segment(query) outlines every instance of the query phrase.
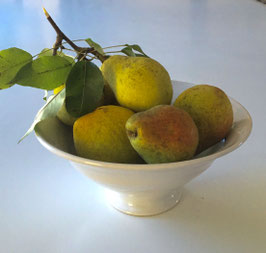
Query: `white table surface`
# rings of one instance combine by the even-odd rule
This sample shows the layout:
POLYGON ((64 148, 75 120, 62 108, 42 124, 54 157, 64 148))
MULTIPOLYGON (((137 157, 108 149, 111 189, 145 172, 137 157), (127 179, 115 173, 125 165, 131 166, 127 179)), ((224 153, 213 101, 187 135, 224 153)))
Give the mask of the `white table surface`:
POLYGON ((266 153, 265 148, 266 116, 266 5, 253 0, 179 0, 133 0, 104 0, 78 1, 48 0, 44 1, 34 0, 0 0, 0 49, 16 46, 35 54, 45 47, 51 47, 55 39, 55 34, 40 8, 45 6, 62 30, 73 39, 91 37, 104 46, 127 43, 136 43, 142 46, 145 52, 162 63, 168 70, 172 79, 196 83, 206 83, 218 86, 245 106, 252 116, 254 125, 252 133, 247 142, 236 151, 216 161, 208 170, 186 185, 182 201, 173 209, 158 216, 139 218, 123 214, 110 207, 105 200, 102 189, 71 167, 68 162, 50 153, 40 145, 33 134, 18 145, 17 142, 31 123, 36 112, 42 104, 43 91, 15 86, 0 93, 0 253, 104 253, 109 252, 126 253, 169 252, 240 253, 266 253, 266 153))

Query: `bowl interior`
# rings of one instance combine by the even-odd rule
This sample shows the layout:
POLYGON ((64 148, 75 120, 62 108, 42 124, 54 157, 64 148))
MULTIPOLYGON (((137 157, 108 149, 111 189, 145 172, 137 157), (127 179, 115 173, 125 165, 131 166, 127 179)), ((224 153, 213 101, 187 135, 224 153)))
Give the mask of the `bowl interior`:
MULTIPOLYGON (((38 139, 46 148, 52 152, 69 160, 86 164, 90 164, 107 166, 109 164, 114 165, 114 163, 101 162, 79 157, 76 154, 73 142, 72 128, 63 124, 62 122, 55 117, 43 120, 35 126, 35 132, 38 139)), ((232 151, 241 145, 248 137, 251 131, 252 125, 252 120, 247 110, 243 106, 233 99, 230 98, 233 107, 234 121, 231 131, 225 139, 196 156, 191 160, 174 163, 170 164, 185 163, 197 160, 208 159, 214 159, 232 151)), ((194 85, 186 83, 183 82, 173 81, 174 93, 173 97, 174 99, 184 90, 194 85)), ((157 165, 131 165, 129 166, 147 166, 151 167, 157 165)))

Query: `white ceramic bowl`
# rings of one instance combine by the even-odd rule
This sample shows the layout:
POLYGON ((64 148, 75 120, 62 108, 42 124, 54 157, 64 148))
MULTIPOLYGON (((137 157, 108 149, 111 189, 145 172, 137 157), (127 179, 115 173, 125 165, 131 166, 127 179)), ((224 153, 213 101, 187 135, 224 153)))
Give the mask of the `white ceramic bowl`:
MULTIPOLYGON (((71 128, 64 125, 56 118, 47 119, 37 124, 35 131, 37 138, 43 146, 53 153, 68 160, 76 169, 91 179, 103 186, 107 191, 108 199, 113 206, 122 212, 133 215, 142 216, 153 215, 161 213, 173 207, 179 202, 183 186, 204 171, 218 158, 223 156, 239 147, 248 137, 251 131, 252 125, 252 121, 248 112, 243 106, 233 99, 231 99, 234 113, 234 121, 232 129, 226 139, 206 150, 193 159, 185 161, 179 162, 160 164, 127 164, 111 163, 86 159, 75 155, 71 128)), ((193 85, 181 82, 173 81, 174 93, 174 99, 184 90, 193 85)))

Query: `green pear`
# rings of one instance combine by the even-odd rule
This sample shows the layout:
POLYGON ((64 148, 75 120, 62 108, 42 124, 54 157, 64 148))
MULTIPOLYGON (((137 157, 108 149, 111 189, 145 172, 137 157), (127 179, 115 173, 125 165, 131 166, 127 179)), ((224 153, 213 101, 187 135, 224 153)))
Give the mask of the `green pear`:
POLYGON ((76 120, 73 127, 73 134, 74 144, 76 151, 79 156, 95 160, 120 163, 138 163, 143 162, 131 145, 126 133, 125 124, 129 117, 133 115, 134 112, 126 108, 119 106, 109 105, 98 107, 96 110, 81 117, 76 120))
POLYGON ((65 101, 64 102, 57 113, 57 117, 60 121, 69 126, 73 126, 74 123, 77 118, 71 115, 67 112, 65 101))
POLYGON ((179 161, 192 158, 197 148, 198 142, 198 130, 193 120, 189 114, 183 110, 170 105, 158 105, 146 111, 140 112, 133 115, 126 121, 126 129, 129 140, 134 148, 147 163, 165 163, 179 161))
POLYGON ((168 73, 162 65, 153 59, 145 57, 132 57, 117 55, 109 57, 102 65, 101 68, 104 78, 111 88, 115 96, 118 103, 122 106, 137 112, 146 110, 154 106, 162 104, 170 104, 172 99, 173 90, 171 81, 168 73))
MULTIPOLYGON (((111 89, 107 83, 104 84, 103 94, 101 98, 98 103, 98 105, 97 107, 103 106, 104 105, 117 104, 115 97, 111 89)), ((73 126, 74 123, 77 118, 71 115, 67 112, 66 105, 65 100, 63 104, 57 113, 57 116, 60 121, 69 126, 73 126)), ((62 88, 63 90, 64 86, 63 84, 62 87, 56 88, 59 90, 58 92, 55 88, 54 93, 56 94, 60 91, 59 89, 62 88)))
POLYGON ((233 112, 231 103, 228 97, 222 90, 217 87, 210 85, 203 85, 197 85, 190 88, 181 93, 177 98, 174 103, 174 105, 188 112, 192 117, 199 130, 199 140, 198 153, 220 141, 228 134, 231 128, 233 121, 233 112))

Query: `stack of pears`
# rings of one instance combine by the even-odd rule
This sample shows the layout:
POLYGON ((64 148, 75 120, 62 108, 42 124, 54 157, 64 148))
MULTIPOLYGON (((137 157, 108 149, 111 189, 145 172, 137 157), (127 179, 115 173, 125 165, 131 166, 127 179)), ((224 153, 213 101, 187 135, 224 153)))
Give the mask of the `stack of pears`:
MULTIPOLYGON (((73 136, 75 148, 78 155, 86 158, 108 162, 125 163, 167 163, 191 159, 196 154, 206 149, 225 138, 232 126, 233 120, 233 112, 231 103, 226 94, 219 88, 209 85, 197 85, 186 90, 178 96, 172 105, 173 88, 170 77, 165 68, 159 62, 147 57, 133 57, 116 55, 110 57, 102 64, 101 69, 105 82, 104 97, 100 106, 96 110, 77 119, 70 118, 64 122, 73 126, 73 136)), ((62 119, 62 110, 58 117, 62 119)))

